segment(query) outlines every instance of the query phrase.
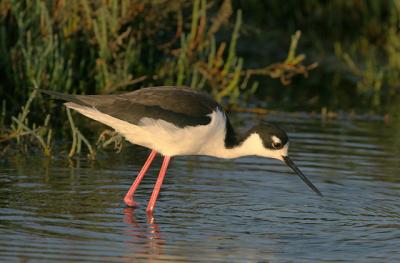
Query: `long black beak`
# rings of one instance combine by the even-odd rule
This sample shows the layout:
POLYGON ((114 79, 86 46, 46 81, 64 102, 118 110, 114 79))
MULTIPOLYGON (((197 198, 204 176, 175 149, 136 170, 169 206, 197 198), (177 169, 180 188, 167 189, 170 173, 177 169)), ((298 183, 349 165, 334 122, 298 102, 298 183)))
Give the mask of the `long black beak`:
POLYGON ((320 196, 324 196, 321 193, 311 182, 299 169, 291 159, 287 156, 282 156, 285 163, 295 172, 312 190, 320 196))

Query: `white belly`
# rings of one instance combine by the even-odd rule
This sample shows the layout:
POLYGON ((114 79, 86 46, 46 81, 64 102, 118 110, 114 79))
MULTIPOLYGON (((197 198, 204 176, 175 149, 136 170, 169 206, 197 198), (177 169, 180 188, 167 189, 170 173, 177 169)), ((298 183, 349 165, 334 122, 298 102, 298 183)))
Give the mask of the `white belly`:
POLYGON ((218 156, 220 151, 224 149, 225 127, 225 114, 218 110, 213 112, 209 115, 211 119, 210 123, 206 125, 190 126, 184 128, 180 128, 170 123, 163 120, 156 120, 149 118, 145 118, 141 119, 139 124, 135 125, 103 113, 94 108, 83 107, 72 103, 66 103, 66 106, 75 110, 88 117, 110 126, 125 137, 130 142, 136 144, 152 149, 166 156, 189 155, 205 155, 218 156))

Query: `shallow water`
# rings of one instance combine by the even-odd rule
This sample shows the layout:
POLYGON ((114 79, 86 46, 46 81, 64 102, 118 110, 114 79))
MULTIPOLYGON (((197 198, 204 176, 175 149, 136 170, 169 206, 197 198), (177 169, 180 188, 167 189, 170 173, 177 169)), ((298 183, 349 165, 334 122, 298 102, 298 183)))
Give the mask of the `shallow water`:
MULTIPOLYGON (((142 205, 135 209, 125 207, 121 199, 146 158, 148 151, 135 146, 127 147, 119 154, 108 154, 93 162, 78 160, 72 162, 62 159, 44 160, 39 156, 7 158, 0 161, 0 261, 9 262, 61 261, 96 262, 178 261, 187 262, 289 262, 400 262, 400 166, 398 129, 389 127, 378 121, 324 121, 294 116, 271 116, 273 120, 285 127, 291 138, 291 155, 299 167, 324 194, 323 199, 310 191, 302 181, 280 162, 254 157, 226 160, 204 157, 180 157, 172 160, 156 207, 154 222, 146 216, 145 210, 161 161, 159 156, 139 188, 135 199, 142 205)), ((245 120, 244 127, 258 116, 243 114, 238 119, 245 120)))

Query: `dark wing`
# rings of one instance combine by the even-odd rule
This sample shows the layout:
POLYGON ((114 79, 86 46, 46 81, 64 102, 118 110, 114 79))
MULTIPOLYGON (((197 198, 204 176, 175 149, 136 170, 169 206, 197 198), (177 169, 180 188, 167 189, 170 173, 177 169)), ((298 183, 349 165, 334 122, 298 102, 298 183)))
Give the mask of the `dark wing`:
POLYGON ((79 105, 86 106, 91 106, 106 114, 133 124, 138 124, 140 120, 145 117, 155 119, 161 119, 174 124, 179 127, 202 125, 208 124, 211 119, 208 115, 218 108, 222 110, 221 106, 209 95, 188 88, 180 87, 171 87, 166 86, 162 87, 155 87, 145 88, 127 93, 115 95, 72 95, 49 91, 41 90, 40 91, 64 100, 70 101, 79 105))

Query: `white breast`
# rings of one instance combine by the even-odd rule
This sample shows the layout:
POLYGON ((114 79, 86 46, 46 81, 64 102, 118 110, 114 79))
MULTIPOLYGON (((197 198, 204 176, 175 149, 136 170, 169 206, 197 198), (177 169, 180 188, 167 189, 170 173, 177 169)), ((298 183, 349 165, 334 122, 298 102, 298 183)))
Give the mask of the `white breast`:
POLYGON ((188 155, 211 155, 208 150, 224 146, 225 130, 225 114, 218 110, 210 114, 211 119, 210 123, 206 125, 190 126, 181 128, 163 120, 156 120, 148 118, 142 118, 139 125, 144 131, 138 136, 130 136, 130 134, 125 135, 127 139, 135 143, 155 150, 167 156, 188 155))

